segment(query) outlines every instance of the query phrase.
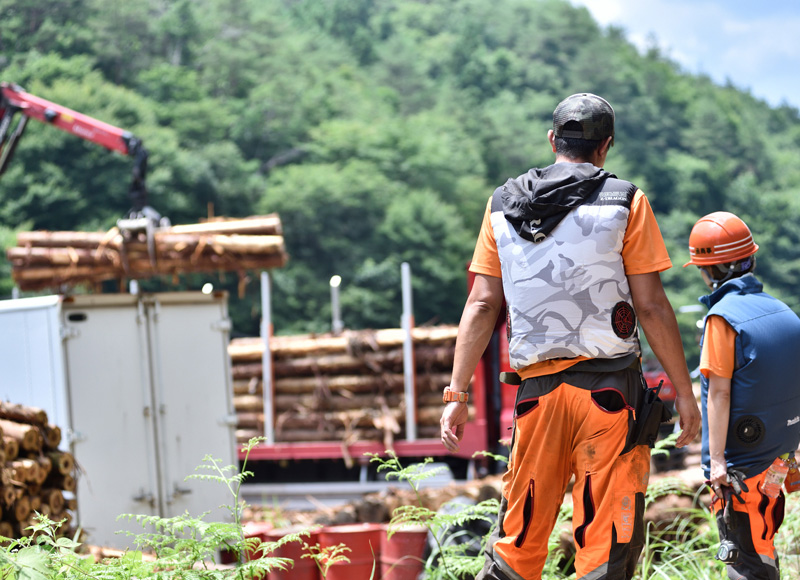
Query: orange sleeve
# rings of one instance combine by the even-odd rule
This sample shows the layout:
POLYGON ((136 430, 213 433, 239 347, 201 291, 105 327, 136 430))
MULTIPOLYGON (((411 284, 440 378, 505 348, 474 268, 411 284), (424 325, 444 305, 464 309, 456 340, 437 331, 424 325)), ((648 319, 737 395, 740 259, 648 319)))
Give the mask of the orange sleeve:
POLYGON ((658 272, 669 269, 672 265, 657 223, 648 200, 641 190, 637 190, 633 199, 627 227, 623 242, 622 255, 626 275, 632 275, 658 272))
POLYGON ((493 228, 491 222, 491 197, 487 204, 479 235, 476 244, 471 264, 469 270, 474 273, 487 275, 495 277, 501 277, 501 266, 499 257, 493 228))
POLYGON ((735 341, 737 334, 724 318, 716 315, 708 316, 706 323, 700 362, 700 371, 706 378, 711 373, 724 378, 732 378, 735 365, 735 341))

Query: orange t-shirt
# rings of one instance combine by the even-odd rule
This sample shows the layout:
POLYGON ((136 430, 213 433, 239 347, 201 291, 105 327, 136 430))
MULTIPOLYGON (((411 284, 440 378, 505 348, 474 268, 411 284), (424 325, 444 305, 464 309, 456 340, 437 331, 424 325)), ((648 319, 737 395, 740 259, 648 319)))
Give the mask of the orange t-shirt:
POLYGON ((711 373, 724 378, 732 378, 735 367, 735 341, 737 333, 723 317, 712 314, 706 321, 700 363, 700 371, 707 379, 711 373))
MULTIPOLYGON (((648 200, 641 190, 637 190, 632 201, 626 231, 623 239, 622 258, 626 275, 633 275, 664 271, 672 266, 670 259, 648 200)), ((486 209, 470 267, 470 272, 496 277, 502 277, 501 266, 491 221, 491 197, 487 204, 486 209)), ((578 357, 569 359, 552 359, 530 365, 518 371, 522 379, 556 373, 566 369, 587 357, 578 357)))

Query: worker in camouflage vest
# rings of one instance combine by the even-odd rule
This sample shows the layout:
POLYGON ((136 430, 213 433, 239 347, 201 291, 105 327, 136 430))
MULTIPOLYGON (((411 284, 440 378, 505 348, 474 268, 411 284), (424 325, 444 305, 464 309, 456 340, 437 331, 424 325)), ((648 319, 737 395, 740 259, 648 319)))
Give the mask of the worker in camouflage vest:
POLYGON ((659 272, 672 266, 647 198, 637 187, 602 169, 614 140, 615 115, 610 103, 598 96, 584 92, 566 98, 556 107, 548 139, 556 160, 551 166, 531 170, 499 187, 489 199, 470 269, 476 276, 460 322, 451 383, 445 390, 440 434, 446 449, 457 451, 468 415, 467 387, 506 302, 510 362, 519 377, 512 443, 507 471, 504 477, 498 525, 488 541, 485 564, 479 580, 528 580, 540 578, 548 553, 548 540, 572 477, 576 580, 631 579, 644 543, 644 496, 649 478, 651 438, 642 434, 640 415, 646 389, 641 371, 638 323, 642 325, 653 350, 675 387, 682 431, 676 445, 683 446, 695 438, 700 422, 674 313, 662 287, 659 272))

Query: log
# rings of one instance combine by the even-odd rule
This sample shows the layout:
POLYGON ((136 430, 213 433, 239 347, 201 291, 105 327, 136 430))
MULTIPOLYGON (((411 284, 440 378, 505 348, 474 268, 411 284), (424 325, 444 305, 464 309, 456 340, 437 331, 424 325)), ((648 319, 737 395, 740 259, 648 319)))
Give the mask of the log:
MULTIPOLYGON (((276 437, 285 433, 296 431, 310 431, 321 426, 325 431, 338 430, 347 427, 375 427, 376 422, 383 418, 383 413, 351 411, 350 413, 343 412, 315 413, 304 415, 283 414, 276 421, 276 437)), ((405 416, 399 409, 390 410, 390 415, 397 421, 405 416)))
POLYGON ((17 232, 17 245, 24 247, 30 246, 51 247, 97 248, 102 245, 111 244, 122 245, 122 235, 116 229, 106 232, 50 231, 43 230, 22 232, 17 232))
POLYGON ((281 442, 334 441, 340 441, 344 444, 359 441, 382 441, 384 432, 377 429, 358 429, 352 431, 341 429, 331 431, 315 430, 296 430, 280 434, 280 437, 276 432, 276 441, 281 442))
POLYGON ((351 375, 327 377, 304 377, 280 379, 275 379, 275 392, 284 394, 295 393, 312 393, 319 389, 324 389, 341 392, 346 391, 354 393, 379 393, 385 390, 402 390, 404 382, 403 374, 385 374, 378 376, 365 376, 351 375))
POLYGON ((231 253, 248 255, 252 260, 257 255, 284 254, 284 242, 282 236, 274 235, 238 235, 207 234, 197 235, 166 232, 155 232, 155 240, 156 252, 171 253, 195 254, 199 251, 206 251, 218 254, 231 253))
POLYGON ((14 539, 14 529, 11 523, 6 521, 0 521, 0 537, 7 539, 14 539))
POLYGON ((4 506, 8 508, 16 501, 17 497, 17 489, 5 483, 0 491, 0 497, 4 506))
POLYGON ((50 477, 46 479, 43 485, 45 487, 49 487, 61 489, 68 492, 73 492, 76 490, 77 484, 73 475, 69 474, 51 473, 50 477))
POLYGON ((12 262, 12 276, 23 290, 47 288, 63 281, 93 282, 123 278, 141 278, 197 272, 240 271, 277 268, 284 266, 287 260, 286 255, 278 254, 257 258, 242 259, 227 255, 220 256, 202 257, 196 260, 189 260, 184 258, 158 259, 155 269, 148 258, 144 258, 128 261, 128 267, 108 265, 72 265, 61 267, 46 266, 34 267, 18 262, 12 262))
POLYGON ((14 460, 18 457, 19 451, 19 442, 13 437, 4 435, 2 443, 6 461, 14 460))
POLYGON ((244 412, 254 412, 263 410, 264 404, 263 397, 259 395, 235 395, 233 398, 233 402, 234 408, 237 413, 244 412))
MULTIPOLYGON (((352 397, 334 396, 324 399, 315 395, 275 395, 274 406, 276 411, 281 412, 301 408, 313 410, 342 410, 376 408, 376 397, 372 395, 356 395, 352 397)), ((401 394, 389 394, 384 396, 389 406, 394 407, 399 406, 403 398, 401 394)), ((439 404, 441 407, 441 397, 439 397, 439 404)))
POLYGON ((263 430, 253 429, 235 429, 235 436, 238 444, 242 444, 247 443, 250 439, 264 436, 263 430))
MULTIPOLYGON (((347 331, 339 336, 324 335, 274 336, 270 339, 270 348, 275 360, 292 357, 340 353, 368 352, 401 347, 405 336, 403 329, 385 329, 373 331, 347 331)), ((438 326, 436 327, 416 327, 412 329, 412 339, 415 343, 432 344, 454 342, 457 334, 457 326, 438 326)), ((231 341, 228 350, 233 361, 260 361, 264 350, 263 341, 259 338, 244 338, 231 341)))
MULTIPOLYGON (((123 238, 117 227, 104 232, 54 231, 39 230, 17 233, 17 246, 94 248, 104 246, 119 247, 123 242, 123 238)), ((278 235, 282 234, 282 226, 278 214, 270 214, 262 216, 254 216, 238 219, 226 218, 194 224, 171 225, 166 231, 179 234, 255 234, 278 235)))
POLYGON ((227 218, 220 218, 195 224, 175 225, 169 229, 174 233, 192 233, 245 234, 282 235, 282 225, 278 214, 274 213, 261 216, 251 216, 239 219, 227 218))
POLYGON ((28 483, 29 482, 38 482, 40 475, 40 471, 38 463, 32 459, 25 458, 15 460, 6 464, 10 470, 12 479, 18 482, 28 483))
POLYGON ((4 432, 4 437, 11 437, 17 441, 20 449, 27 451, 37 451, 42 448, 43 438, 39 431, 32 425, 13 422, 5 419, 0 419, 0 428, 4 432))
POLYGON ((30 500, 27 495, 23 495, 17 498, 9 511, 9 516, 18 522, 25 522, 30 514, 31 512, 30 500))
MULTIPOLYGON (((363 353, 358 356, 347 354, 280 359, 273 362, 273 371, 276 377, 299 376, 321 374, 325 375, 330 374, 384 372, 403 372, 403 356, 402 349, 392 349, 385 351, 363 353)), ((440 367, 451 368, 455 348, 447 346, 433 346, 417 345, 414 349, 415 364, 417 372, 429 372, 440 367)), ((247 365, 253 376, 261 377, 260 365, 247 365)))
POLYGON ((252 378, 262 379, 262 364, 260 363, 247 363, 243 364, 241 363, 232 365, 232 378, 236 381, 248 380, 252 378))
POLYGON ((225 219, 157 229, 153 235, 154 254, 150 255, 146 237, 142 234, 124 237, 116 227, 104 232, 20 232, 17 236, 17 247, 9 248, 6 253, 12 268, 12 276, 20 288, 26 290, 43 289, 61 284, 96 283, 106 280, 116 280, 180 274, 185 272, 244 271, 249 270, 282 267, 288 259, 285 247, 280 220, 277 214, 240 219, 225 219))
POLYGON ((276 377, 303 376, 320 374, 325 375, 330 374, 384 372, 388 370, 395 372, 402 372, 403 365, 402 350, 396 349, 390 351, 366 353, 360 356, 345 354, 321 356, 314 356, 276 360, 273 365, 273 371, 276 377))
POLYGON ((34 514, 29 514, 24 520, 20 520, 17 525, 18 527, 17 537, 31 537, 34 533, 33 527, 37 524, 34 514))
POLYGON ((233 380, 233 389, 234 395, 248 395, 261 394, 263 385, 261 380, 254 377, 244 380, 233 380))
POLYGON ((242 413, 237 413, 237 427, 244 429, 255 429, 260 430, 263 435, 264 427, 264 414, 255 412, 246 412, 242 413))
MULTIPOLYGON (((276 395, 273 402, 275 410, 279 412, 302 409, 326 411, 335 411, 377 408, 377 403, 375 395, 355 395, 348 397, 333 393, 328 397, 321 397, 315 394, 296 395, 292 394, 287 395, 283 394, 276 395)), ((263 398, 259 395, 235 395, 233 399, 234 407, 238 414, 263 411, 263 398)), ((403 399, 402 394, 385 394, 384 396, 390 406, 398 406, 403 399)), ((441 394, 438 398, 438 405, 441 406, 441 394)))
POLYGON ((58 513, 63 511, 65 506, 65 500, 61 489, 51 488, 43 488, 40 493, 41 501, 48 506, 52 513, 58 513))
POLYGON ((8 402, 0 402, 0 419, 37 425, 42 426, 46 425, 48 420, 46 412, 42 409, 8 402))
POLYGON ((74 458, 71 453, 62 451, 50 451, 47 455, 51 462, 53 467, 53 470, 59 474, 66 475, 71 474, 74 469, 74 458))
POLYGON ((52 461, 49 457, 45 455, 41 455, 35 459, 38 465, 39 471, 39 475, 36 481, 40 485, 44 482, 51 472, 53 466, 52 461))
POLYGON ((41 428, 44 439, 44 447, 48 449, 57 449, 61 442, 62 434, 60 427, 50 424, 48 424, 41 428))

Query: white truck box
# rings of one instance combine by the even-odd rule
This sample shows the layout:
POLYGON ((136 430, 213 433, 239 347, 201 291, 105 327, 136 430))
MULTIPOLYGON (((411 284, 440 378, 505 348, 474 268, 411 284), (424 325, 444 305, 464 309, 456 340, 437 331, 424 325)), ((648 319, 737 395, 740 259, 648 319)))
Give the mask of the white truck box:
POLYGON ((89 534, 88 543, 122 549, 134 547, 134 541, 120 531, 143 532, 141 525, 116 518, 125 513, 171 517, 187 512, 194 517, 210 511, 206 521, 230 521, 230 513, 221 506, 234 503, 225 486, 212 482, 186 479, 209 454, 224 466, 237 464, 230 364, 227 348, 230 328, 226 293, 179 292, 136 295, 110 294, 42 297, 0 301, 0 396, 3 400, 44 408, 50 421, 63 429, 62 449, 72 451, 78 466, 77 521, 89 534))

